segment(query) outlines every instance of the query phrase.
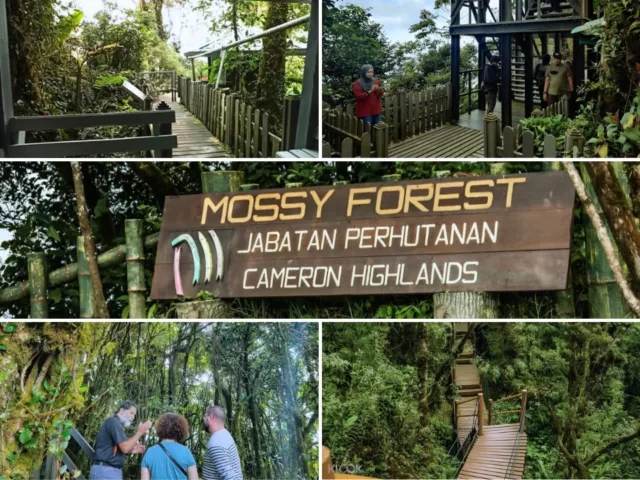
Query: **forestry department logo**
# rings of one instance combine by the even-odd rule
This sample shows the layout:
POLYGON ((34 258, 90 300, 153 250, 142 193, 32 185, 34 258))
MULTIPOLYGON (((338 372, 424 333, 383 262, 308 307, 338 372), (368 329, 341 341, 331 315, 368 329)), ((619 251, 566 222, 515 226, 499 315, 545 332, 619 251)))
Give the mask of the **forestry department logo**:
MULTIPOLYGON (((196 243, 192 235, 186 233, 178 236, 172 240, 171 244, 174 249, 174 281, 176 294, 180 296, 184 296, 180 267, 182 246, 186 243, 189 247, 193 261, 193 277, 192 282, 194 286, 200 284, 201 270, 201 264, 200 253, 196 243)), ((224 252, 219 238, 214 230, 206 230, 208 236, 198 231, 198 239, 205 257, 205 267, 204 284, 211 283, 214 265, 213 257, 209 238, 212 243, 216 254, 216 274, 215 281, 222 281, 224 273, 224 252)))

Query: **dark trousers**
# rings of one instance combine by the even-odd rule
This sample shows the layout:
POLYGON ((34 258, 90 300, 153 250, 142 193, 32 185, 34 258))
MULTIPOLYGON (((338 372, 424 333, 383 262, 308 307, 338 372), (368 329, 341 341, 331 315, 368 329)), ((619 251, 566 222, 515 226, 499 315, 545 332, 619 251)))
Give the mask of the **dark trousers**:
POLYGON ((539 94, 541 106, 541 109, 543 109, 547 107, 548 106, 548 102, 544 100, 544 87, 540 88, 539 89, 539 94))
POLYGON ((497 101, 497 94, 498 94, 497 90, 487 90, 488 91, 485 91, 486 111, 486 115, 490 114, 494 112, 497 101))

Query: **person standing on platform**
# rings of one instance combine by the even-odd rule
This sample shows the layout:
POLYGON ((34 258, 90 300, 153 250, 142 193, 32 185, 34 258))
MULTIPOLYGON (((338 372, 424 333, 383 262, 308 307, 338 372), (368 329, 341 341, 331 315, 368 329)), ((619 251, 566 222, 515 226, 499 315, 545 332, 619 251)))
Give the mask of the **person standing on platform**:
POLYGON ((559 102, 563 95, 571 96, 574 90, 574 81, 572 72, 568 65, 562 63, 562 55, 557 51, 553 56, 553 61, 547 70, 543 99, 550 105, 559 102))
POLYGON ((353 88, 353 92, 356 102, 356 108, 355 113, 357 118, 362 119, 364 123, 373 126, 381 121, 382 105, 380 99, 384 93, 379 80, 374 77, 374 68, 370 65, 364 65, 360 71, 360 77, 354 83, 353 88))
POLYGON ((485 67, 483 78, 483 90, 486 96, 486 115, 491 114, 494 112, 497 101, 498 93, 498 85, 500 81, 499 70, 499 56, 492 56, 490 62, 485 67))
POLYGON ((548 104, 544 97, 545 86, 546 80, 546 74, 552 57, 548 54, 544 54, 542 58, 542 62, 536 66, 535 75, 536 83, 538 87, 539 95, 540 100, 542 109, 546 108, 548 104))

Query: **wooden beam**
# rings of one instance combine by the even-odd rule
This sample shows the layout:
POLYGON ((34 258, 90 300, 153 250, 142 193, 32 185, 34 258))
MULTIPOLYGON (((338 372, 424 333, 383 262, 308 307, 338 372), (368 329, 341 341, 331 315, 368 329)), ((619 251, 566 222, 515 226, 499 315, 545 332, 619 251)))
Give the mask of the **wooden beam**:
POLYGON ((297 124, 296 135, 294 144, 296 149, 311 148, 315 150, 319 150, 319 135, 318 114, 319 110, 318 99, 319 69, 319 38, 320 34, 319 25, 319 0, 312 0, 310 24, 307 43, 307 53, 305 61, 299 112, 297 124))
POLYGON ((87 128, 101 126, 126 125, 139 125, 154 124, 175 123, 176 120, 175 111, 171 110, 169 111, 129 112, 68 115, 34 116, 15 117, 10 120, 9 125, 9 132, 30 131, 40 131, 64 129, 87 128))

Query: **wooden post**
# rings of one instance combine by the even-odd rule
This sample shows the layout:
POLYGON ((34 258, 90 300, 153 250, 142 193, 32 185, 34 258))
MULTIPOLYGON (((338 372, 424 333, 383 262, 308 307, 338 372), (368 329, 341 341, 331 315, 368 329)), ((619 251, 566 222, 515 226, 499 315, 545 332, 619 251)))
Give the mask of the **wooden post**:
MULTIPOLYGON (((214 319, 227 318, 229 314, 229 306, 227 302, 219 299, 187 302, 176 304, 176 313, 178 318, 183 319, 204 319, 209 318, 214 319)), ((202 189, 203 193, 229 193, 241 191, 241 187, 244 183, 244 172, 238 171, 214 171, 212 172, 202 172, 201 177, 202 189)))
POLYGON ((79 295, 80 318, 93 318, 94 310, 94 301, 88 262, 85 250, 84 240, 84 236, 77 236, 77 252, 79 295))
POLYGON ((47 298, 48 276, 46 253, 31 253, 27 255, 28 269, 28 276, 30 296, 30 318, 35 319, 43 319, 48 318, 48 303, 47 298))
POLYGON ((494 113, 484 116, 484 152, 485 158, 497 158, 497 150, 498 138, 500 134, 498 123, 498 117, 494 113))
MULTIPOLYGON (((435 319, 484 319, 499 318, 498 303, 497 296, 483 292, 444 292, 434 294, 433 298, 435 319)), ((447 178, 451 176, 451 171, 439 171, 435 173, 435 178, 447 178)), ((492 174, 498 174, 503 172, 494 173, 492 170, 492 174)))
POLYGON ((484 432, 483 431, 484 418, 485 406, 484 402, 483 393, 478 393, 478 408, 477 412, 478 436, 483 436, 484 432))
MULTIPOLYGON (((159 135, 172 135, 172 125, 173 124, 169 123, 159 125, 159 135)), ((172 149, 165 149, 160 151, 160 158, 173 158, 173 153, 172 149)), ((168 111, 172 109, 167 103, 163 101, 164 102, 160 102, 156 108, 157 111, 168 111)))
POLYGON ((125 220, 126 256, 129 311, 129 318, 134 319, 142 319, 146 318, 146 290, 144 270, 144 248, 143 221, 139 219, 125 220))
MULTIPOLYGON (((589 306, 589 318, 615 319, 634 318, 621 292, 610 268, 605 254, 592 223, 585 214, 583 220, 585 231, 586 258, 589 306)), ((580 162, 580 170, 588 195, 606 227, 607 221, 593 187, 584 163, 580 162)), ((628 199, 629 189, 624 174, 622 162, 611 162, 617 178, 628 199)), ((626 264, 621 262, 625 276, 627 272, 626 264)), ((612 236, 607 226, 607 233, 612 236)))
POLYGON ((525 388, 521 393, 521 406, 520 411, 521 409, 520 415, 520 419, 521 425, 524 429, 524 427, 523 417, 526 418, 525 416, 527 397, 527 391, 525 388))
POLYGON ((489 400, 488 415, 488 425, 492 425, 492 414, 494 401, 491 399, 489 400))
POLYGON ((196 82, 195 64, 195 63, 194 59, 191 59, 192 78, 192 81, 196 82))

